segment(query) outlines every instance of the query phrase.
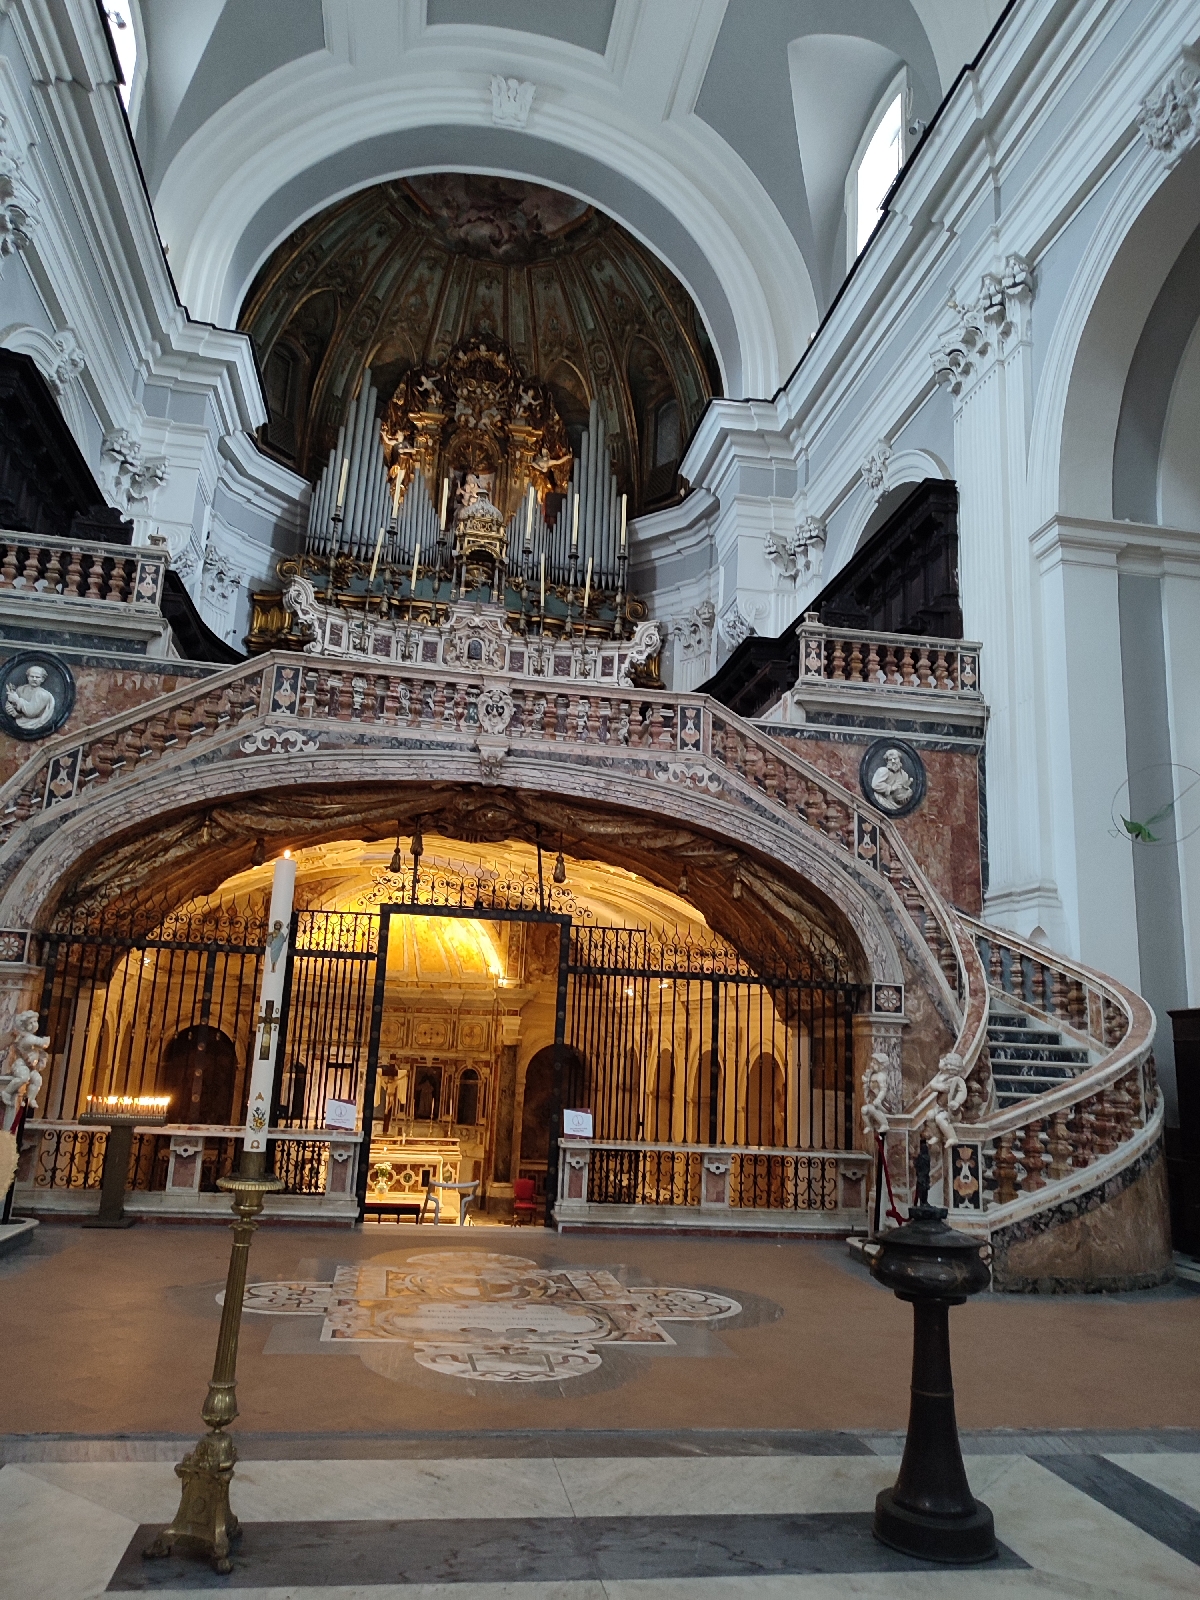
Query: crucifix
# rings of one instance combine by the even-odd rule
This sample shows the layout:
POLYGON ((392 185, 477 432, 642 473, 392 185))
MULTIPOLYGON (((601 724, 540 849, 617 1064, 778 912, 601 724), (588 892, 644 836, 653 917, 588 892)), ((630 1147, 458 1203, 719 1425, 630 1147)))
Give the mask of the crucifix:
POLYGON ((258 1059, 262 1061, 270 1060, 273 1030, 278 1027, 282 1019, 275 1015, 275 1001, 266 999, 263 1012, 258 1020, 261 1030, 261 1038, 258 1059))

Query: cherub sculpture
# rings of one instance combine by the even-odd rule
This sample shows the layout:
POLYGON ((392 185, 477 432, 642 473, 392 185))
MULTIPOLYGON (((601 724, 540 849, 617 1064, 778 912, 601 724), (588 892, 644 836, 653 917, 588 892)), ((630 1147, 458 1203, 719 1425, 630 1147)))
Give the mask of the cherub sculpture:
POLYGON ((889 1058, 881 1051, 876 1051, 872 1056, 863 1077, 863 1102, 861 1116, 864 1130, 868 1138, 887 1133, 889 1129, 889 1121, 884 1107, 889 1085, 889 1058))
POLYGON ((38 1011, 28 1010, 17 1014, 14 1020, 13 1033, 8 1042, 8 1049, 15 1058, 11 1065, 0 1070, 0 1104, 3 1108, 0 1122, 6 1130, 11 1129, 23 1103, 31 1111, 36 1109, 37 1097, 43 1082, 42 1070, 50 1041, 48 1037, 37 1035, 39 1016, 38 1011))
POLYGON ((926 1121, 926 1126, 940 1143, 944 1154, 951 1152, 956 1142, 954 1119, 967 1100, 966 1066, 962 1057, 954 1052, 948 1052, 940 1058, 938 1071, 930 1081, 929 1087, 936 1096, 935 1107, 926 1121))

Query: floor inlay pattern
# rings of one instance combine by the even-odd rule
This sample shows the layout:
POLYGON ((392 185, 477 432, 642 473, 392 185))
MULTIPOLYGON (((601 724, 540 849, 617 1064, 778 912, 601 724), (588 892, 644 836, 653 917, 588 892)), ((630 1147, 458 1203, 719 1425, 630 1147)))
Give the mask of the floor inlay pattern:
POLYGON ((555 1382, 594 1371, 603 1361, 599 1345, 651 1349, 675 1344, 664 1323, 714 1323, 740 1313, 739 1301, 701 1289, 623 1285, 611 1271, 598 1268, 545 1268, 524 1257, 484 1251, 459 1250, 414 1252, 401 1267, 373 1262, 338 1266, 332 1282, 282 1281, 253 1284, 246 1290, 245 1311, 274 1316, 323 1316, 321 1342, 368 1344, 382 1342, 410 1345, 417 1364, 442 1375, 495 1383, 555 1382))

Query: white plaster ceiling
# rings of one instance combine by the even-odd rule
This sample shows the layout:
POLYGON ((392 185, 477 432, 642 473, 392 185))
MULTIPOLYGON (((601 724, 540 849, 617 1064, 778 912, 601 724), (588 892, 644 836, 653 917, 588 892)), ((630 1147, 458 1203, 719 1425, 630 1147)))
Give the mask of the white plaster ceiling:
POLYGON ((294 226, 345 194, 383 179, 434 169, 491 172, 552 184, 605 209, 665 260, 691 292, 709 328, 730 396, 768 395, 784 380, 842 280, 846 251, 838 246, 845 175, 886 82, 901 63, 911 74, 913 114, 926 121, 1001 9, 999 0, 472 0, 162 0, 141 0, 147 76, 135 133, 177 282, 193 316, 230 326, 257 267, 294 226), (525 129, 503 128, 492 122, 491 74, 533 82, 535 100, 525 129))

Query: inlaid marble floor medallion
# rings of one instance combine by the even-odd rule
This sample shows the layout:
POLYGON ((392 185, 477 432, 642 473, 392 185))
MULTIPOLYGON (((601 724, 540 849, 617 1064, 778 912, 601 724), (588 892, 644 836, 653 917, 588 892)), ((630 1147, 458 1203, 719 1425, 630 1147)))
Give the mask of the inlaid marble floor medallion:
POLYGON ((675 1344, 666 1323, 711 1323, 737 1315, 743 1308, 732 1298, 700 1289, 625 1285, 609 1270, 593 1268, 544 1268, 524 1257, 481 1251, 434 1251, 415 1252, 400 1266, 375 1262, 337 1267, 332 1282, 283 1281, 252 1284, 246 1291, 245 1312, 275 1316, 323 1316, 321 1341, 358 1343, 365 1350, 381 1343, 410 1346, 417 1364, 437 1373, 471 1380, 504 1383, 555 1382, 589 1373, 602 1365, 602 1349, 613 1346, 649 1349, 675 1344))

